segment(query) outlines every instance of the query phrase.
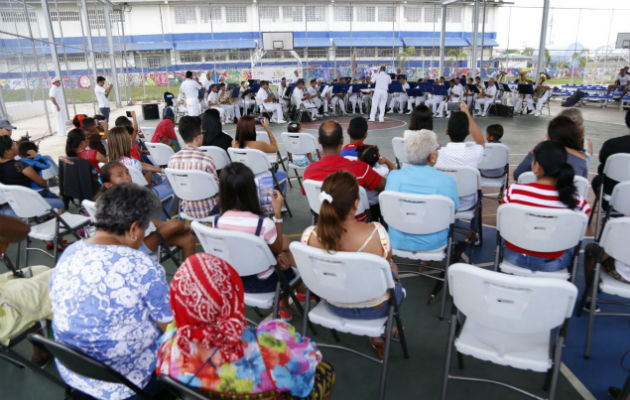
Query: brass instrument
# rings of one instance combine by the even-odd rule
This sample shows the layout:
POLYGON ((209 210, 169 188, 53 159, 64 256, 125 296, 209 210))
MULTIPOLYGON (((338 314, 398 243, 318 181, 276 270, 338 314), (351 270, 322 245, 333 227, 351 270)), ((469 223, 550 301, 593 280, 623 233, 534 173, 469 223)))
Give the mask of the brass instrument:
MULTIPOLYGON (((531 80, 527 79, 527 77, 529 70, 521 70, 519 73, 518 85, 519 84, 532 84, 533 82, 531 80)), ((526 94, 520 93, 519 92, 519 96, 524 99, 526 96, 526 94)))
POLYGON ((232 103, 231 92, 226 91, 228 90, 224 90, 219 94, 218 103, 221 104, 226 104, 231 105, 232 103))
POLYGON ((539 79, 534 90, 533 99, 534 102, 537 102, 538 99, 544 95, 548 88, 548 87, 544 85, 545 81, 549 79, 550 79, 550 77, 547 73, 543 72, 542 71, 539 75, 539 79))
POLYGON ((500 71, 499 74, 495 80, 499 87, 499 91, 497 95, 497 99, 503 99, 502 101, 506 101, 503 98, 505 93, 503 89, 503 83, 504 85, 507 81, 507 72, 505 71, 500 71))

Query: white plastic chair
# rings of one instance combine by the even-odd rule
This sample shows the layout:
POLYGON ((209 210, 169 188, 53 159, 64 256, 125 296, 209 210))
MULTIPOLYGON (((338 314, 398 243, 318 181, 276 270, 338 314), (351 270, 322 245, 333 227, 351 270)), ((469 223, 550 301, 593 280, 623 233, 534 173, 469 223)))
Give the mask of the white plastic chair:
POLYGON ((218 171, 222 169, 230 163, 230 159, 228 153, 222 148, 215 146, 199 146, 198 149, 212 158, 216 169, 218 171))
POLYGON ((609 213, 618 213, 625 216, 630 216, 630 181, 624 181, 616 184, 611 194, 609 202, 609 213))
MULTIPOLYGON (((454 202, 445 196, 437 195, 426 195, 402 193, 390 191, 384 191, 379 194, 379 202, 382 216, 388 226, 408 235, 423 235, 432 234, 448 230, 447 241, 439 248, 426 251, 414 251, 397 248, 392 249, 393 255, 407 259, 425 261, 445 261, 444 267, 440 268, 427 265, 425 267, 442 272, 446 271, 450 263, 455 217, 454 202)), ((447 287, 446 275, 442 278, 434 275, 421 272, 417 271, 404 271, 404 273, 411 273, 424 276, 444 282, 445 287, 442 291, 440 318, 444 318, 447 287)), ((398 263, 398 265, 418 266, 412 264, 398 263)))
POLYGON ((77 239, 81 239, 77 232, 78 230, 90 224, 90 219, 84 216, 66 212, 60 214, 48 204, 38 192, 32 189, 26 187, 15 185, 8 185, 0 184, 0 190, 8 203, 18 218, 25 220, 30 224, 30 230, 26 238, 25 255, 25 265, 29 266, 28 261, 29 251, 40 251, 50 256, 56 261, 58 254, 58 248, 64 235, 71 234, 77 239), (29 248, 30 239, 53 242, 53 255, 40 248, 29 248), (43 222, 36 222, 43 218, 50 218, 43 222), (36 221, 31 224, 32 219, 36 221))
MULTIPOLYGON (((288 161, 288 157, 284 157, 283 158, 278 148, 278 150, 274 156, 272 153, 265 153, 269 160, 271 164, 280 164, 283 170, 288 173, 287 168, 284 161, 288 161)), ((269 145, 271 142, 268 133, 266 132, 256 131, 256 140, 265 142, 269 145)))
MULTIPOLYGON (((630 304, 628 301, 604 300, 598 298, 599 292, 624 298, 630 301, 630 284, 619 281, 614 278, 601 268, 601 253, 592 273, 593 278, 591 283, 587 285, 584 296, 584 302, 590 303, 589 319, 584 357, 589 358, 595 316, 620 316, 629 317, 630 313, 610 312, 596 312, 598 304, 607 303, 621 304, 627 308, 630 304), (588 300, 589 288, 594 288, 592 297, 588 300)), ((612 219, 604 226, 599 245, 605 253, 616 261, 626 264, 630 264, 630 246, 628 246, 628 238, 630 238, 630 217, 622 217, 612 219)))
POLYGON ((148 186, 149 184, 146 179, 143 173, 137 169, 132 167, 133 168, 128 168, 128 171, 131 177, 133 183, 134 183, 141 186, 148 186))
MULTIPOLYGON (((256 175, 267 172, 270 172, 276 189, 280 190, 280 185, 288 181, 287 177, 279 181, 278 181, 274 172, 274 170, 265 152, 256 149, 238 148, 229 148, 228 153, 232 162, 239 162, 245 165, 256 175)), ((292 214, 287 202, 286 196, 284 196, 284 205, 292 218, 292 214)))
MULTIPOLYGON (((273 317, 277 319, 279 300, 289 294, 299 311, 303 311, 294 293, 293 289, 299 280, 299 274, 296 273, 296 277, 292 282, 288 282, 280 270, 276 260, 267 243, 260 237, 252 234, 230 230, 217 229, 193 220, 191 227, 199 240, 204 251, 222 259, 230 264, 240 276, 249 276, 261 273, 273 267, 279 279, 275 292, 251 293, 244 292, 244 303, 248 306, 263 309, 273 309, 273 317)), ((217 219, 217 215, 213 220, 217 219)))
POLYGON ((379 400, 384 397, 390 350, 392 325, 395 320, 400 336, 400 341, 405 359, 409 357, 403 326, 396 301, 389 301, 387 317, 371 319, 354 319, 341 317, 331 311, 324 300, 310 310, 310 291, 325 300, 337 303, 358 303, 367 301, 388 292, 391 299, 395 299, 394 284, 390 265, 386 259, 372 254, 360 252, 330 252, 297 242, 291 242, 290 247, 303 283, 307 286, 305 309, 306 317, 303 322, 302 333, 306 333, 306 320, 333 330, 360 336, 377 337, 385 334, 385 352, 382 360, 343 346, 322 344, 318 342, 318 347, 330 347, 348 351, 378 363, 382 363, 379 392, 379 400))
POLYGON ((144 136, 144 139, 146 143, 150 142, 152 138, 155 133, 156 127, 140 127, 140 130, 144 136))
MULTIPOLYGON (((304 180, 303 185, 310 208, 313 215, 313 224, 316 222, 314 218, 318 215, 321 204, 319 197, 323 183, 322 181, 304 180)), ((359 186, 359 206, 354 216, 360 215, 367 212, 370 207, 367 192, 363 187, 359 186)))
POLYGON ((186 144, 179 132, 179 128, 177 127, 176 126, 175 131, 177 140, 180 146, 180 148, 182 148, 187 145, 186 144))
POLYGON ((516 387, 496 380, 450 375, 450 368, 453 346, 458 353, 500 365, 538 372, 551 372, 549 399, 554 400, 560 370, 562 353, 569 319, 574 309, 578 290, 572 283, 556 279, 547 279, 520 277, 498 273, 470 265, 458 263, 451 266, 448 271, 453 307, 444 371, 441 399, 446 400, 448 380, 457 380, 490 383, 509 388, 534 398, 541 398, 516 387), (462 324, 458 312, 466 316, 462 324), (459 334, 455 339, 458 327, 462 327, 459 334), (553 329, 560 327, 557 336, 553 329), (551 337, 556 337, 554 344, 551 337))
POLYGON ((400 137, 393 137, 392 140, 392 147, 398 168, 406 167, 408 163, 405 151, 405 139, 400 137))
POLYGON ((501 143, 486 143, 484 149, 483 158, 478 166, 478 170, 497 170, 503 168, 505 173, 501 176, 496 178, 480 177, 481 188, 494 188, 499 189, 499 193, 497 199, 500 203, 503 192, 507 186, 509 174, 508 168, 509 162, 509 148, 505 145, 501 143))
POLYGON ((588 217, 581 212, 568 209, 562 209, 535 207, 518 204, 502 204, 497 211, 497 243, 494 270, 521 276, 548 277, 575 281, 579 249, 587 227, 588 217), (574 249, 572 275, 567 268, 553 272, 535 271, 530 269, 517 266, 503 259, 503 248, 502 239, 520 248, 531 251, 547 253, 574 249))
MULTIPOLYGON (((305 155, 310 154, 314 157, 319 155, 319 146, 314 136, 308 133, 294 133, 284 132, 281 136, 286 151, 293 156, 298 155, 305 155)), ((302 167, 295 164, 289 160, 288 163, 288 168, 294 172, 300 186, 303 188, 300 174, 306 169, 306 167, 302 167)))
POLYGON ((160 167, 163 167, 167 165, 170 158, 175 153, 171 147, 162 143, 158 143, 144 142, 149 152, 154 164, 160 167))
MULTIPOLYGON (((576 193, 582 197, 586 199, 590 185, 589 181, 585 178, 581 176, 575 175, 574 178, 574 184, 576 188, 576 193)), ((528 171, 520 174, 517 181, 518 184, 523 184, 536 183, 537 179, 536 175, 532 171, 528 171)))
MULTIPOLYGON (((176 196, 182 201, 196 201, 208 199, 215 197, 219 191, 218 183, 213 175, 204 171, 196 170, 185 170, 166 168, 165 171, 167 178, 176 196)), ((213 220, 214 216, 208 216, 204 218, 196 218, 180 210, 179 216, 183 219, 194 221, 198 221, 207 222, 213 220)))
POLYGON ((602 199, 609 202, 610 196, 604 193, 604 184, 608 178, 617 182, 622 182, 630 180, 630 154, 626 153, 617 153, 619 154, 614 154, 608 157, 604 166, 599 193, 597 200, 597 216, 594 236, 597 238, 599 233, 602 216, 603 207, 602 206, 602 199))

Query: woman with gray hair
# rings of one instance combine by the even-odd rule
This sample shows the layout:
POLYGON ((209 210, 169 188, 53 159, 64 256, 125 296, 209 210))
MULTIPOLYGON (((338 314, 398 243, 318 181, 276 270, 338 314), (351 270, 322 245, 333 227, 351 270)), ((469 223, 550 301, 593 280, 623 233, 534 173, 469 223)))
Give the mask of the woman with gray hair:
MULTIPOLYGON (((453 178, 434 168, 438 158, 438 151, 440 147, 436 135, 433 131, 422 129, 423 130, 410 132, 405 139, 405 153, 410 166, 397 170, 391 171, 388 177, 385 190, 404 193, 431 195, 442 195, 451 199, 455 205, 455 210, 459 209, 459 201, 456 184, 453 178)), ((426 235, 412 235, 396 230, 390 226, 388 230, 393 248, 415 251, 425 251, 437 249, 447 244, 448 230, 426 235)))
MULTIPOLYGON (((138 386, 155 395, 162 390, 154 375, 157 359, 158 339, 172 318, 169 302, 169 289, 163 268, 139 249, 150 221, 160 210, 160 201, 149 189, 132 183, 121 183, 110 188, 97 200, 96 223, 96 233, 89 239, 76 242, 66 249, 56 266, 50 284, 50 297, 53 315, 53 331, 56 340, 81 351, 121 373, 138 386)), ((123 385, 86 378, 67 369, 60 363, 56 364, 62 378, 70 386, 95 398, 105 399, 127 399, 135 394, 123 385)))

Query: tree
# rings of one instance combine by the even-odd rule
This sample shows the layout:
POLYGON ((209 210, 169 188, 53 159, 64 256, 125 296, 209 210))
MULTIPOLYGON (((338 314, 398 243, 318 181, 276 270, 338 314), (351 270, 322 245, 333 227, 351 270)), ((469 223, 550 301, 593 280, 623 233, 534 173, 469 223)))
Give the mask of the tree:
POLYGON ((533 56, 535 49, 531 47, 526 47, 526 48, 522 50, 521 54, 529 57, 533 56))
POLYGON ((401 70, 405 70, 405 65, 408 57, 411 57, 415 55, 416 51, 415 47, 413 46, 409 46, 403 51, 397 54, 398 66, 401 70))

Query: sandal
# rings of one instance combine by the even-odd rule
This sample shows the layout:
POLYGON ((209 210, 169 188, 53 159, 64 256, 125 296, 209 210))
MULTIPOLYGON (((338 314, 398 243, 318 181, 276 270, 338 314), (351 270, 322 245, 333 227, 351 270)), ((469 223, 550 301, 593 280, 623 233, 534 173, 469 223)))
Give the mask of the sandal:
POLYGON ((292 310, 289 308, 284 307, 280 307, 278 310, 278 317, 286 322, 291 322, 292 318, 292 310))
POLYGON ((384 357, 385 346, 385 342, 383 338, 381 337, 377 337, 379 338, 369 338, 369 343, 373 350, 374 349, 377 353, 378 357, 382 360, 384 357))

